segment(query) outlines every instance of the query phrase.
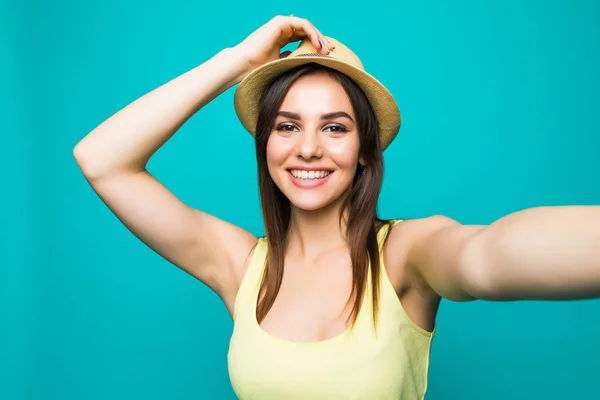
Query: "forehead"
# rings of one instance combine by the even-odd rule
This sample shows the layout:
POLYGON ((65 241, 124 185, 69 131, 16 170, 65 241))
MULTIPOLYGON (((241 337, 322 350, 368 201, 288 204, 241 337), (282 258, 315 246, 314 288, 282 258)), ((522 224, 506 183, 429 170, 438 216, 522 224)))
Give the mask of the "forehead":
POLYGON ((304 76, 298 79, 290 88, 280 108, 282 110, 300 113, 304 116, 319 115, 325 113, 337 111, 344 111, 353 116, 353 110, 349 99, 343 87, 339 81, 325 73, 317 73, 304 76))

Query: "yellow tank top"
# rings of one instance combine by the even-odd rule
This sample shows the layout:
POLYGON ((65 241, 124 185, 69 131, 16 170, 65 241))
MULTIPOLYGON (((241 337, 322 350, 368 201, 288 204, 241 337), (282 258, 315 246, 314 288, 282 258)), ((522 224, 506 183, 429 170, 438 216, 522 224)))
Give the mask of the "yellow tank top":
POLYGON ((361 399, 375 400, 400 399, 404 400, 423 399, 426 391, 430 349, 434 333, 424 330, 409 319, 387 275, 382 256, 383 242, 389 230, 389 224, 385 224, 378 233, 381 267, 380 282, 380 303, 376 335, 373 328, 372 297, 370 282, 366 287, 365 296, 353 330, 348 330, 337 336, 323 341, 307 343, 298 343, 274 337, 261 328, 256 319, 256 306, 267 253, 267 242, 264 237, 259 240, 237 295, 234 311, 234 327, 228 354, 228 366, 232 386, 237 396, 243 400, 312 400, 361 399))

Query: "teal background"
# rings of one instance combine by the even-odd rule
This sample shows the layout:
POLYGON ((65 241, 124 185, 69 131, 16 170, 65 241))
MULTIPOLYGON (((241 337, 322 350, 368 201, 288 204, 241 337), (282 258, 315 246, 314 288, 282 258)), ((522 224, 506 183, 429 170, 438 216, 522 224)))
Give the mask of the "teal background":
MULTIPOLYGON (((201 283, 157 256, 124 228, 90 189, 72 158, 72 148, 88 132, 130 102, 238 42, 276 14, 308 17, 326 34, 337 38, 356 51, 369 71, 387 85, 398 100, 404 119, 399 137, 385 153, 387 171, 380 203, 381 216, 417 218, 442 213, 465 223, 486 224, 516 210, 543 205, 600 204, 600 143, 598 124, 600 112, 600 1, 352 1, 256 2, 145 1, 61 2, 3 0, 0 4, 1 173, 0 244, 0 399, 234 399, 227 372, 226 355, 232 324, 221 301, 201 283)), ((428 400, 599 398, 600 300, 564 302, 442 303, 432 352, 428 400)), ((186 203, 262 234, 252 139, 235 119, 232 88, 199 112, 152 159, 148 169, 186 203)))

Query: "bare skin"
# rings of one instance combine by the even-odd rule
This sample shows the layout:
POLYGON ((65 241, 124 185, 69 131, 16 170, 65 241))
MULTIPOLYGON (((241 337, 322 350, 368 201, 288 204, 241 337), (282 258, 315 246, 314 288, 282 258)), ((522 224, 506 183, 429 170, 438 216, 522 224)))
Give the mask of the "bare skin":
MULTIPOLYGON (((296 17, 276 17, 260 28, 238 45, 224 50, 206 62, 141 97, 102 123, 85 137, 74 149, 74 156, 88 182, 114 214, 141 240, 166 259, 204 283, 219 295, 230 313, 257 239, 254 235, 235 225, 184 204, 145 169, 150 158, 190 117, 222 92, 239 82, 253 69, 280 56, 280 49, 288 43, 308 36, 316 47, 325 55, 333 48, 310 22, 296 17)), ((341 196, 352 177, 348 171, 356 155, 357 132, 354 128, 353 139, 344 145, 352 150, 349 159, 340 159, 338 151, 336 178, 345 178, 330 187, 326 198, 314 197, 312 210, 294 207, 294 221, 290 234, 290 245, 285 260, 285 279, 277 301, 264 322, 264 328, 278 336, 289 337, 301 327, 302 341, 317 341, 336 334, 344 329, 348 309, 342 310, 351 288, 349 253, 337 224, 341 196), (285 317, 290 311, 306 316, 291 325, 285 317)), ((395 277, 395 285, 406 299, 409 292, 402 261, 406 250, 393 244, 397 242, 405 243, 398 225, 394 230, 386 248, 394 247, 394 251, 386 250, 390 275, 395 277)), ((323 142, 314 147, 313 136, 306 137, 298 159, 303 162, 323 161, 314 151, 322 151, 323 142)), ((301 84, 292 103, 286 104, 291 111, 307 111, 297 107, 311 93, 303 93, 301 84)), ((427 327, 432 326, 434 313, 420 314, 413 311, 414 318, 427 327)), ((321 132, 314 115, 304 117, 303 124, 311 124, 309 132, 321 132)), ((338 89, 328 101, 332 110, 341 97, 338 89)), ((281 155, 283 143, 276 140, 268 145, 281 155)), ((345 94, 342 99, 345 111, 352 112, 345 94)), ((419 311, 423 308, 409 302, 406 309, 419 311)), ((302 202, 297 192, 291 194, 292 200, 302 202)), ((348 120, 337 118, 335 122, 350 124, 348 120)))
MULTIPOLYGON (((231 314, 239 287, 258 239, 242 228, 184 204, 145 169, 149 159, 193 115, 220 94, 240 81, 255 68, 280 57, 281 47, 306 37, 325 55, 334 48, 309 21, 295 17, 275 17, 235 47, 225 49, 206 62, 142 96, 103 122, 78 143, 74 150, 74 156, 84 175, 97 194, 132 233, 160 255, 205 284, 218 294, 231 314)), ((477 299, 546 299, 600 297, 599 233, 600 207, 549 207, 522 211, 503 218, 488 227, 479 225, 463 225, 443 215, 401 222, 392 229, 384 247, 384 261, 387 273, 409 317, 422 328, 432 331, 440 299, 467 301, 477 299)), ((351 107, 335 82, 321 75, 298 81, 285 99, 282 110, 298 114, 298 118, 283 115, 275 124, 288 124, 287 128, 273 131, 268 144, 268 163, 271 176, 293 204, 290 244, 285 256, 285 269, 283 285, 273 307, 262 323, 262 328, 276 336, 307 342, 320 341, 337 335, 345 329, 349 308, 344 308, 351 286, 349 252, 337 223, 341 203, 358 161, 357 132, 350 119, 339 116, 322 121, 322 111, 343 111, 353 117, 351 107), (322 165, 335 170, 329 182, 317 190, 301 190, 290 185, 287 168, 297 165, 322 165), (334 126, 344 125, 348 130, 342 135, 334 126)))
MULTIPOLYGON (((354 110, 341 84, 326 74, 304 76, 293 84, 280 108, 281 114, 276 119, 267 146, 267 158, 269 171, 275 183, 290 201, 292 213, 282 286, 273 306, 261 324, 262 328, 273 336, 293 341, 312 342, 330 338, 344 331, 351 322, 347 322, 353 303, 348 301, 352 286, 350 251, 344 238, 344 224, 341 230, 338 223, 342 203, 354 178, 357 163, 365 164, 359 157, 359 137, 354 110), (332 171, 326 184, 315 188, 299 188, 292 183, 289 168, 313 167, 332 171), (322 118, 335 113, 335 118, 322 118)), ((405 240, 394 233, 383 247, 388 253, 386 267, 391 275, 400 298, 422 326, 432 329, 439 296, 423 306, 423 295, 413 295, 414 278, 406 275, 406 261, 394 262, 403 257, 398 243, 405 240), (396 250, 389 252, 390 245, 396 250)), ((400 224, 392 230, 399 231, 400 224)))

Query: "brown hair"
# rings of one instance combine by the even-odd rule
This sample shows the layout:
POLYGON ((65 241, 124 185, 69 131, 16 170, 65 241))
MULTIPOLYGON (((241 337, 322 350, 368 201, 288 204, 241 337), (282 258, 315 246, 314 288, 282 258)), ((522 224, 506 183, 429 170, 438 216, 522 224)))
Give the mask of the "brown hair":
POLYGON ((258 168, 258 176, 265 230, 268 246, 267 262, 264 278, 261 284, 261 292, 264 296, 257 306, 257 318, 260 323, 272 306, 280 289, 283 275, 284 258, 291 216, 290 202, 274 183, 268 170, 266 155, 267 142, 270 135, 278 112, 288 91, 294 82, 304 75, 324 72, 340 82, 349 98, 356 117, 360 143, 360 154, 368 166, 363 169, 358 166, 349 196, 345 199, 340 216, 340 225, 346 209, 348 214, 346 239, 349 245, 352 260, 353 286, 348 302, 356 295, 353 307, 349 317, 353 319, 352 327, 361 306, 367 282, 369 261, 372 275, 373 313, 375 319, 378 309, 378 286, 380 270, 377 231, 386 222, 377 218, 377 203, 383 179, 383 159, 379 139, 379 132, 375 114, 365 94, 356 83, 340 72, 313 63, 297 67, 281 75, 269 84, 262 96, 256 130, 256 152, 258 168))

